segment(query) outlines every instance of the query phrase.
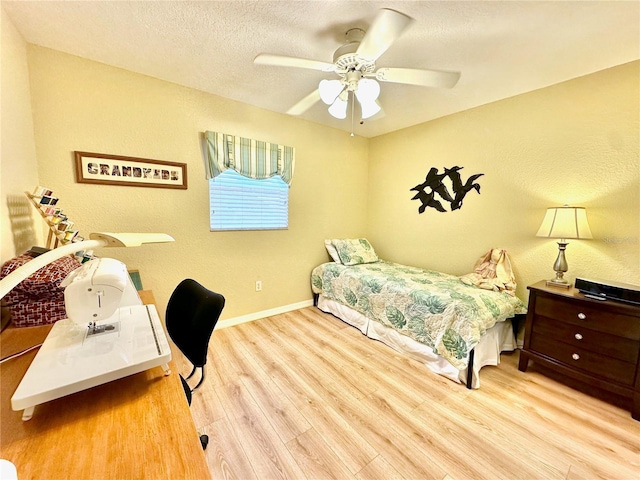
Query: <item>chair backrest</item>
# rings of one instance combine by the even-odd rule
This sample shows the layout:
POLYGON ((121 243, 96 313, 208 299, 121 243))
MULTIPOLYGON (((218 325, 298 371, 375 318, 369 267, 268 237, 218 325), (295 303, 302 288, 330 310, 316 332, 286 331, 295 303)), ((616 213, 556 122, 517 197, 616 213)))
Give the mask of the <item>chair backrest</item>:
POLYGON ((207 350, 210 338, 225 304, 225 298, 221 295, 207 289, 194 280, 190 279, 185 279, 176 287, 169 300, 166 312, 166 325, 169 336, 190 362, 197 367, 205 366, 207 359, 207 350))

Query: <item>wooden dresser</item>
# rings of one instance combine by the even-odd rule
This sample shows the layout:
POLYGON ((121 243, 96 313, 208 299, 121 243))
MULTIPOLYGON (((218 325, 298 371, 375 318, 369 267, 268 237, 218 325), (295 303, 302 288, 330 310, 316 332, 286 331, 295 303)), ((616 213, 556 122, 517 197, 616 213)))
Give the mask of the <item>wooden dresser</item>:
POLYGON ((520 353, 519 370, 525 372, 531 359, 563 376, 587 385, 632 400, 631 415, 635 419, 640 421, 640 307, 615 301, 601 301, 588 298, 573 288, 565 289, 545 285, 544 281, 528 287, 530 292, 525 334, 524 348, 520 353))

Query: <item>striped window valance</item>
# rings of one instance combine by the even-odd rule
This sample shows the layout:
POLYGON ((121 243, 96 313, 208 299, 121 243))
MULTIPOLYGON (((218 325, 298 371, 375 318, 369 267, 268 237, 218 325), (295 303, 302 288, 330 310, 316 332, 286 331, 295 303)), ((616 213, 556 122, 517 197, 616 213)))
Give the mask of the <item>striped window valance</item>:
POLYGON ((231 169, 244 176, 255 179, 266 179, 279 174, 287 185, 291 184, 295 163, 295 148, 216 132, 206 131, 205 136, 207 163, 207 172, 208 178, 214 178, 227 169, 231 169))

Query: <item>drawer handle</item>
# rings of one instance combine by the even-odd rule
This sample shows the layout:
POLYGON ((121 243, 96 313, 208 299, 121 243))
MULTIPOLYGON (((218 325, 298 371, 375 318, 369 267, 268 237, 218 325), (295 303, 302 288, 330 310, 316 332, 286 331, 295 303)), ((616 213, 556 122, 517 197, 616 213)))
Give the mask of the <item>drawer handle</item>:
POLYGON ((572 356, 573 360, 577 360, 576 361, 580 359, 580 355, 576 353, 572 354, 572 356))
POLYGON ((578 313, 577 317, 581 320, 585 320, 587 318, 586 314, 585 314, 581 312, 579 313, 578 313))
POLYGON ((583 338, 582 334, 578 333, 577 333, 574 335, 575 339, 580 340, 584 339, 583 338))

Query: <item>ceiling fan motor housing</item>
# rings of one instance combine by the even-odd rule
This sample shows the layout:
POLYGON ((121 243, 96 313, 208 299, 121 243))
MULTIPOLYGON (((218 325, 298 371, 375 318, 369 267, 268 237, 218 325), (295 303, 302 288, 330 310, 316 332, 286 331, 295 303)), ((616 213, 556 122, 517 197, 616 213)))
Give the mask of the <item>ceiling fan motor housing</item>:
POLYGON ((333 61, 336 66, 336 73, 344 77, 349 71, 358 70, 363 74, 372 73, 375 69, 375 62, 366 62, 356 54, 361 41, 364 37, 365 33, 362 29, 356 28, 348 30, 345 36, 348 42, 341 46, 334 52, 333 61))

